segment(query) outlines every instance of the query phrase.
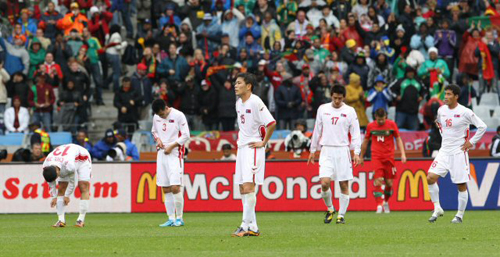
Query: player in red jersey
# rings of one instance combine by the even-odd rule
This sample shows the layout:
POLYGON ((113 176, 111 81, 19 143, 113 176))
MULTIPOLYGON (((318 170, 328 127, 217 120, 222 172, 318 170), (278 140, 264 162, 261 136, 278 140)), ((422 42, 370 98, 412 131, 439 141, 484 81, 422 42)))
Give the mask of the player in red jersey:
POLYGON ((371 148, 372 154, 372 161, 375 173, 374 178, 374 184, 375 188, 374 193, 377 205, 377 213, 382 213, 383 210, 386 213, 390 213, 388 202, 389 199, 392 194, 392 187, 396 172, 394 156, 395 149, 394 140, 395 138, 401 153, 401 159, 402 163, 406 163, 406 157, 403 142, 400 136, 398 127, 394 121, 387 119, 387 112, 382 108, 378 108, 375 113, 375 117, 376 121, 369 123, 367 127, 364 140, 361 149, 361 163, 362 165, 369 141, 372 140, 372 144, 371 148), (382 186, 385 181, 385 188, 382 192, 382 186))

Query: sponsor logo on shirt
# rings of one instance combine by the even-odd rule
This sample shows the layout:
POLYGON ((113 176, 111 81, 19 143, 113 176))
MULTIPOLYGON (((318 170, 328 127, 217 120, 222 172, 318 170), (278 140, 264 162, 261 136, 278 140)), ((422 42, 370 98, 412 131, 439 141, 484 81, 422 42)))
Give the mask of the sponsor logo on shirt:
POLYGON ((246 113, 251 113, 251 109, 246 109, 246 113))

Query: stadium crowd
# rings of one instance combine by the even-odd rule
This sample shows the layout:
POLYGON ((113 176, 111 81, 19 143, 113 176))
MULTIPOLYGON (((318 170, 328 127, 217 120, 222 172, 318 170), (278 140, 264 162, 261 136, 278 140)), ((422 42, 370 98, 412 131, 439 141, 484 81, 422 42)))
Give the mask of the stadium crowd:
POLYGON ((174 0, 170 1, 150 0, 0 0, 0 113, 4 113, 0 120, 1 130, 7 133, 27 132, 29 123, 41 123, 44 131, 69 130, 76 134, 85 125, 92 113, 92 106, 104 105, 103 90, 112 90, 119 117, 108 117, 124 124, 125 132, 132 133, 139 120, 152 120, 150 103, 159 97, 186 114, 191 130, 235 130, 235 107, 234 79, 239 72, 251 72, 257 75, 259 85, 252 90, 263 100, 277 120, 280 129, 293 129, 298 119, 314 119, 318 106, 330 101, 330 88, 337 83, 347 88, 346 102, 356 109, 361 128, 366 126, 371 114, 365 111, 370 105, 373 110, 395 106, 395 120, 400 128, 410 130, 428 129, 433 123, 436 107, 442 104, 444 85, 457 83, 462 89, 459 101, 463 106, 472 107, 472 99, 488 92, 499 94, 498 81, 500 47, 496 19, 500 14, 500 1, 478 0, 277 0, 174 0), (423 123, 417 116, 423 114, 423 123))

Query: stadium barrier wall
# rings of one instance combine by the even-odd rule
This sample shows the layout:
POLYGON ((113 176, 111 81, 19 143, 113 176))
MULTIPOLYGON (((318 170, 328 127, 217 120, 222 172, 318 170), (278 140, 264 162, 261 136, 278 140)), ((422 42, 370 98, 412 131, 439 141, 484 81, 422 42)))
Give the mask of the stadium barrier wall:
MULTIPOLYGON (((91 184, 91 212, 164 212, 163 195, 155 183, 156 163, 138 162, 134 163, 94 163, 91 184)), ((323 211, 325 207, 321 198, 318 174, 318 165, 308 165, 302 161, 274 161, 266 163, 266 178, 263 186, 259 188, 257 211, 323 211)), ((234 162, 187 162, 184 176, 185 212, 208 212, 241 211, 241 197, 237 186, 233 185, 234 162)), ((41 175, 41 165, 0 165, 0 213, 29 213, 56 212, 50 206, 50 195, 41 175)), ((412 160, 404 164, 397 162, 398 173, 393 186, 393 195, 390 200, 391 210, 432 210, 432 204, 427 190, 426 173, 433 160, 412 160)), ((468 209, 500 209, 500 190, 499 159, 471 159, 471 180, 468 184, 469 196, 468 209)), ((364 166, 355 168, 351 189, 350 211, 374 211, 372 163, 368 161, 364 166)), ((457 189, 448 176, 440 181, 440 189, 441 205, 446 209, 457 209, 457 189)), ((68 212, 77 212, 79 191, 76 190, 69 205, 68 212)), ((337 200, 340 194, 338 185, 334 185, 333 195, 337 200)), ((338 201, 334 201, 334 205, 338 208, 338 201)))

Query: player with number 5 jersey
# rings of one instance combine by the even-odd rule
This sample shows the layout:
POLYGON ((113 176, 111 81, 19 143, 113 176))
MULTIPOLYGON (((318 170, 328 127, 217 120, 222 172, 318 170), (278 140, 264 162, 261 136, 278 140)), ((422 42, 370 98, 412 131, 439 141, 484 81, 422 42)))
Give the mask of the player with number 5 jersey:
POLYGON ((183 208, 184 202, 182 186, 182 180, 184 172, 184 164, 183 160, 184 150, 184 145, 190 137, 190 133, 187 120, 184 114, 178 110, 167 106, 163 99, 158 99, 152 102, 152 108, 154 115, 153 120, 152 133, 157 145, 157 171, 156 180, 157 186, 162 187, 164 195, 166 211, 169 219, 159 227, 171 227, 184 225, 183 214, 183 208))
POLYGON ((442 136, 442 140, 441 147, 428 172, 427 180, 429 192, 434 206, 434 211, 428 222, 434 223, 439 216, 443 216, 444 212, 440 205, 439 198, 439 188, 437 182, 439 177, 445 177, 449 171, 452 182, 458 186, 458 211, 451 223, 462 223, 463 217, 468 201, 467 183, 470 179, 470 168, 468 152, 481 138, 485 133, 487 128, 486 124, 469 109, 459 104, 458 100, 460 93, 460 88, 456 85, 448 85, 445 89, 445 104, 438 109, 436 123, 442 136), (470 140, 470 125, 474 125, 477 129, 476 133, 470 140))
POLYGON ((265 167, 265 148, 275 128, 276 124, 275 120, 261 99, 252 93, 252 89, 257 83, 255 76, 249 73, 242 73, 237 76, 235 84, 235 93, 239 98, 236 103, 237 119, 239 130, 237 143, 238 148, 236 164, 235 179, 234 183, 238 185, 242 196, 243 212, 243 220, 240 226, 232 235, 233 237, 254 236, 259 236, 260 232, 257 225, 255 212, 256 200, 256 185, 262 185, 264 181, 265 167))
POLYGON ((70 197, 74 191, 77 184, 81 193, 81 197, 79 207, 79 215, 75 227, 84 227, 84 222, 86 213, 89 207, 89 191, 92 165, 90 153, 84 148, 75 144, 66 144, 55 148, 47 157, 42 165, 44 178, 49 185, 52 198, 51 203, 51 208, 56 207, 58 218, 57 223, 52 227, 66 227, 65 216, 65 207, 70 201, 70 197), (58 188, 55 187, 58 183, 58 188))
POLYGON ((332 102, 321 105, 318 109, 315 126, 313 133, 308 162, 314 164, 315 152, 321 150, 319 161, 319 175, 321 182, 322 190, 321 195, 327 207, 326 216, 324 222, 329 223, 332 221, 335 210, 332 203, 331 180, 338 181, 341 189, 339 212, 336 222, 338 224, 345 224, 345 216, 349 203, 349 181, 353 179, 353 169, 352 164, 358 165, 360 159, 361 143, 359 123, 355 109, 345 104, 346 89, 342 86, 337 85, 332 87, 332 102), (354 157, 351 159, 350 146, 354 149, 354 157))

